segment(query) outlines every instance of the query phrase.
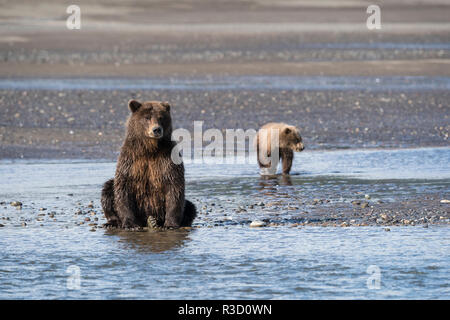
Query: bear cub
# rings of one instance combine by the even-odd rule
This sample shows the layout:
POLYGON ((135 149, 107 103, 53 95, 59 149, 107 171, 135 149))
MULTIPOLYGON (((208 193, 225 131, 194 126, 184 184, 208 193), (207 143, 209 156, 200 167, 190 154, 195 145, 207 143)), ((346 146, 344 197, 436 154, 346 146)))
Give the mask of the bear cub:
POLYGON ((299 152, 304 150, 304 146, 298 129, 294 126, 283 123, 267 123, 258 130, 256 142, 258 163, 261 175, 275 175, 279 161, 282 160, 282 173, 286 175, 290 172, 294 156, 294 151, 299 152), (278 155, 272 155, 271 150, 278 151, 278 155), (272 136, 276 131, 278 134, 278 141, 276 141, 276 135, 272 136), (272 148, 272 142, 276 144, 272 148))
POLYGON ((126 125, 126 134, 117 163, 115 177, 107 181, 103 186, 101 203, 107 222, 104 227, 114 227, 130 229, 146 227, 176 228, 190 226, 196 215, 196 208, 191 202, 185 199, 184 163, 176 164, 171 159, 172 148, 177 144, 171 140, 172 128, 172 122, 170 112, 170 106, 167 102, 151 101, 141 103, 135 100, 130 100, 128 106, 131 112, 126 125))

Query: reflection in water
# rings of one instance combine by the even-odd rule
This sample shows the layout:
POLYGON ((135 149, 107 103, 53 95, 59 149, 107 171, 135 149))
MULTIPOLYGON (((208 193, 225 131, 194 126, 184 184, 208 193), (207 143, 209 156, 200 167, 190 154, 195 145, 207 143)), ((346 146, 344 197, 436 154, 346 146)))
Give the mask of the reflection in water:
POLYGON ((278 186, 292 186, 292 181, 289 175, 272 175, 268 176, 260 176, 259 184, 260 188, 259 189, 264 195, 269 196, 273 196, 277 194, 278 192, 278 186))
POLYGON ((182 247, 186 241, 191 239, 187 236, 190 234, 190 230, 184 229, 177 230, 152 230, 140 232, 136 232, 120 230, 108 230, 104 233, 107 235, 115 235, 120 237, 119 242, 124 243, 129 247, 138 251, 158 253, 182 247))

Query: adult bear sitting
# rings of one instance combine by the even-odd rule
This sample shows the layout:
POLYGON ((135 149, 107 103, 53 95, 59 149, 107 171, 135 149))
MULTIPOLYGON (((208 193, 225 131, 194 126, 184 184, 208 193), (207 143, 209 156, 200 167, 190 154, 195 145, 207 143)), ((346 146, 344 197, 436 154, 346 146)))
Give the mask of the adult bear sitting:
POLYGON ((150 101, 142 103, 131 99, 128 104, 131 114, 127 121, 126 137, 121 149, 114 178, 107 181, 103 186, 101 203, 107 222, 104 227, 115 227, 131 229, 145 227, 148 223, 150 227, 177 228, 185 226, 190 226, 196 215, 196 207, 189 201, 185 200, 185 184, 183 163, 175 164, 171 158, 171 152, 176 143, 171 140, 172 126, 170 111, 170 105, 166 102, 150 101))

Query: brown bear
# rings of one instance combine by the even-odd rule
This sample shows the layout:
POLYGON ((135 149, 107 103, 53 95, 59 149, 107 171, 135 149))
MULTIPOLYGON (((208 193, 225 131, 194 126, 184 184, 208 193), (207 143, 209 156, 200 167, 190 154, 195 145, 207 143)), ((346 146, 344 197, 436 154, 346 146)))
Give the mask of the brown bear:
POLYGON ((282 163, 282 174, 289 174, 294 156, 294 151, 299 152, 304 150, 304 146, 298 129, 294 126, 283 123, 267 123, 258 130, 256 142, 257 156, 259 166, 261 170, 261 175, 275 175, 278 164, 281 159, 282 163), (272 138, 276 144, 272 146, 272 138), (276 141, 276 134, 278 134, 278 141, 276 141), (272 154, 271 150, 276 152, 272 154))
POLYGON ((107 222, 104 227, 116 227, 130 229, 146 227, 148 222, 149 227, 174 228, 190 226, 196 215, 196 207, 189 201, 185 200, 185 184, 183 163, 176 164, 172 161, 171 152, 176 143, 171 140, 172 128, 172 122, 170 112, 170 105, 166 102, 150 101, 141 103, 135 100, 130 100, 128 104, 131 114, 127 120, 125 140, 121 148, 114 179, 108 180, 103 186, 101 203, 107 222))

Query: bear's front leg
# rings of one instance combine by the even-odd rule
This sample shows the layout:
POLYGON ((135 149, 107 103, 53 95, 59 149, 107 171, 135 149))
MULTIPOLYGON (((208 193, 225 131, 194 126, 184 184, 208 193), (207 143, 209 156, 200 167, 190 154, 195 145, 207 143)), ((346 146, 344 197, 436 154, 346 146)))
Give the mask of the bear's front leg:
POLYGON ((180 190, 179 186, 171 186, 166 196, 166 207, 164 227, 167 228, 179 228, 181 225, 183 220, 184 208, 185 201, 184 200, 184 190, 180 190))
POLYGON ((286 175, 290 173, 291 168, 293 160, 294 154, 292 150, 288 149, 284 149, 280 150, 280 155, 282 162, 282 173, 286 175))
POLYGON ((127 229, 132 229, 136 228, 141 227, 136 218, 135 213, 137 208, 136 207, 134 198, 135 198, 125 184, 118 182, 115 186, 115 204, 116 210, 121 222, 121 227, 127 229))

